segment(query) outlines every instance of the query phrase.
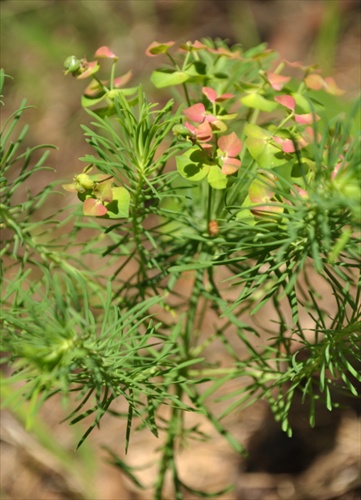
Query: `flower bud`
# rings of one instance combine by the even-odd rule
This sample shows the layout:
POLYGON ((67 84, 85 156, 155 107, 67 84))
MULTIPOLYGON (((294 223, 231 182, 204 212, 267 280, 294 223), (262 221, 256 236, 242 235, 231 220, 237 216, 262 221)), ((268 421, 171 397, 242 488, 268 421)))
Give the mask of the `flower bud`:
POLYGON ((77 175, 75 179, 77 183, 80 186, 84 189, 86 190, 90 190, 94 188, 95 184, 93 180, 87 174, 83 173, 82 173, 78 175, 77 175))
POLYGON ((208 231, 210 235, 210 236, 214 236, 218 235, 219 231, 219 226, 216 220, 210 220, 208 226, 208 231))
POLYGON ((176 124, 178 125, 173 126, 172 131, 174 135, 184 137, 188 137, 191 135, 191 131, 185 126, 181 124, 176 124))
POLYGON ((80 73, 81 67, 81 60, 79 60, 76 56, 72 55, 72 56, 67 57, 65 61, 64 62, 65 74, 72 73, 70 74, 76 75, 80 73))

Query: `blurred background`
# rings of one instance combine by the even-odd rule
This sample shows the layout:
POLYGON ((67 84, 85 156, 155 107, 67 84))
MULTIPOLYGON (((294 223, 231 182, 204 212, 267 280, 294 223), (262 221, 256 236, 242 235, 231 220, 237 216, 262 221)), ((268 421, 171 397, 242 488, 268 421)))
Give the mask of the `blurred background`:
MULTIPOLYGON (((3 120, 18 107, 24 97, 35 107, 26 113, 26 122, 31 125, 26 141, 28 145, 48 143, 58 146, 59 150, 51 153, 48 163, 58 171, 47 175, 41 182, 62 178, 66 179, 84 167, 78 159, 88 151, 79 125, 89 120, 79 105, 84 83, 64 75, 63 62, 70 54, 91 59, 98 46, 107 45, 119 56, 119 75, 132 69, 134 75, 132 85, 142 81, 151 98, 157 94, 148 81, 152 67, 160 61, 145 57, 145 49, 153 41, 186 41, 209 37, 225 39, 231 44, 240 42, 245 49, 265 41, 288 60, 319 64, 325 76, 333 74, 338 85, 347 91, 345 101, 354 99, 360 92, 360 57, 361 51, 360 0, 111 0, 4 0, 0 2, 1 16, 1 65, 14 80, 7 80, 5 88, 5 106, 1 111, 3 120)), ((24 431, 22 409, 2 415, 2 500, 70 500, 74 499, 115 500, 147 499, 151 497, 137 495, 118 471, 103 461, 99 444, 116 442, 118 450, 123 447, 124 427, 111 421, 75 454, 74 447, 79 431, 59 422, 63 417, 59 405, 52 403, 44 407, 35 430, 31 434, 24 431)), ((236 457, 230 455, 217 440, 204 463, 204 488, 211 477, 220 477, 221 484, 233 481, 239 465, 236 457)), ((133 440, 132 462, 136 464, 155 444, 142 434, 133 440)), ((248 412, 243 427, 234 422, 237 432, 246 438, 257 427, 259 416, 248 412)), ((184 473, 192 475, 192 468, 184 462, 184 473)), ((203 455, 199 449, 199 461, 203 455)))

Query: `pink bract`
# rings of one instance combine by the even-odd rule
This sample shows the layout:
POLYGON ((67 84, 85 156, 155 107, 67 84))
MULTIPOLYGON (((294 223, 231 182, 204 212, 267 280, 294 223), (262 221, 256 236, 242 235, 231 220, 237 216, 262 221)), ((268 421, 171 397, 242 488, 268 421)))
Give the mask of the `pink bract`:
POLYGON ((116 60, 120 59, 110 50, 110 48, 106 46, 101 46, 103 47, 98 48, 96 52, 95 53, 95 57, 98 58, 106 58, 116 60))
POLYGON ((226 157, 223 162, 221 170, 222 173, 226 175, 230 175, 234 173, 238 170, 241 165, 241 161, 238 159, 234 158, 226 157))
POLYGON ((345 92, 345 90, 344 90, 339 87, 338 86, 335 81, 334 78, 330 77, 326 77, 325 80, 325 87, 324 85, 326 92, 327 92, 332 95, 343 95, 345 92))
POLYGON ((121 76, 115 78, 113 82, 115 88, 118 88, 123 86, 128 83, 132 76, 132 71, 128 71, 128 72, 121 76))
POLYGON ((210 48, 208 48, 208 50, 211 54, 212 53, 220 55, 233 59, 243 60, 243 58, 240 51, 239 50, 233 51, 221 47, 216 49, 210 48))
POLYGON ((197 103, 197 104, 183 110, 183 112, 187 118, 197 123, 201 123, 205 120, 209 122, 212 122, 217 120, 217 118, 213 115, 206 112, 205 106, 201 103, 197 103))
POLYGON ((235 157, 239 154, 242 148, 242 142, 233 131, 231 134, 225 135, 219 138, 217 143, 219 148, 223 154, 220 159, 222 164, 222 173, 228 175, 235 173, 241 165, 241 161, 235 157))
POLYGON ((308 125, 314 123, 314 121, 317 121, 321 118, 317 115, 315 115, 311 113, 306 113, 308 114, 295 114, 295 121, 300 124, 304 125, 308 125))
POLYGON ((273 89, 278 91, 282 90, 283 86, 290 80, 290 77, 270 72, 268 74, 267 72, 267 77, 270 84, 273 89))
POLYGON ((84 79, 92 75, 98 71, 100 67, 98 61, 93 61, 91 62, 87 62, 85 71, 81 73, 77 76, 77 79, 84 79))
POLYGON ((295 146, 292 140, 291 139, 283 138, 276 136, 273 137, 273 138, 275 142, 279 144, 282 148, 282 151, 286 153, 292 153, 296 151, 295 146))
POLYGON ((295 141, 289 138, 286 138, 277 136, 273 136, 274 141, 280 145, 282 149, 283 152, 288 153, 293 153, 297 150, 299 150, 307 146, 307 141, 302 137, 298 138, 297 141, 295 141))
POLYGON ((309 196, 306 190, 305 190, 299 186, 298 185, 294 185, 294 188, 297 192, 301 198, 306 199, 309 197, 309 196))
POLYGON ((226 93, 219 96, 214 89, 213 89, 209 87, 203 87, 202 90, 203 94, 213 103, 217 102, 221 102, 227 99, 234 97, 234 95, 230 93, 226 93))
POLYGON ((320 74, 313 73, 306 76, 304 80, 307 87, 313 90, 319 90, 324 89, 328 93, 332 95, 343 95, 345 91, 338 87, 335 81, 332 77, 327 77, 324 79, 320 74))
POLYGON ((205 121, 203 123, 196 127, 189 123, 190 122, 185 122, 185 125, 196 139, 200 142, 205 142, 209 141, 212 137, 213 136, 213 132, 209 122, 205 121))
POLYGON ((231 134, 225 135, 219 138, 218 143, 218 145, 221 151, 231 157, 233 157, 237 156, 240 152, 242 148, 242 142, 237 136, 234 131, 231 134))
POLYGON ((100 200, 93 198, 88 198, 84 201, 83 208, 83 212, 85 215, 98 216, 102 216, 106 214, 107 210, 100 200))
POLYGON ((189 52, 193 50, 198 50, 207 49, 208 47, 204 44, 198 40, 191 42, 189 41, 184 44, 180 45, 180 51, 185 51, 189 52))
POLYGON ((283 60, 283 61, 286 65, 290 67, 299 69, 303 71, 315 70, 317 67, 316 65, 312 65, 306 66, 302 64, 302 63, 298 61, 294 61, 292 62, 287 60, 283 60))
POLYGON ((282 95, 274 97, 274 100, 283 106, 291 110, 294 110, 296 106, 296 102, 294 98, 292 96, 288 95, 282 95))
POLYGON ((173 46, 175 43, 174 41, 170 41, 162 43, 155 41, 154 40, 147 48, 145 52, 147 56, 152 57, 154 57, 160 54, 163 54, 167 52, 169 48, 173 46))

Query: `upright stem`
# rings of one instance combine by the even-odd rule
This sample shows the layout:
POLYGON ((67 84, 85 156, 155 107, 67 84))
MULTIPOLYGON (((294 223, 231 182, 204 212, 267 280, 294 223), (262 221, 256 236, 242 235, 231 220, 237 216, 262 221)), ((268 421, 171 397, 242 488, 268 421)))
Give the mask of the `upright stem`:
MULTIPOLYGON (((172 470, 173 474, 173 483, 176 489, 175 494, 176 500, 182 500, 182 493, 179 487, 180 483, 178 477, 177 469, 175 461, 175 452, 176 440, 178 436, 179 426, 180 419, 183 411, 178 408, 173 407, 171 416, 168 424, 167 433, 168 433, 166 441, 163 446, 163 454, 160 463, 154 498, 154 500, 164 500, 163 492, 166 474, 168 470, 172 470)), ((176 391, 177 395, 180 401, 183 396, 183 390, 180 384, 176 384, 176 391)))
MULTIPOLYGON (((196 270, 192 292, 188 302, 189 306, 187 314, 187 317, 183 339, 184 358, 188 360, 190 355, 191 341, 196 325, 196 312, 203 285, 203 269, 196 270)), ((202 253, 200 253, 200 261, 202 258, 202 253)))
MULTIPOLYGON (((165 479, 167 471, 172 471, 175 490, 175 500, 182 500, 181 482, 179 481, 175 458, 175 452, 176 442, 182 432, 182 426, 183 410, 178 408, 173 407, 172 412, 167 429, 167 439, 162 449, 163 453, 160 463, 158 477, 156 483, 155 500, 164 500, 163 492, 165 479)), ((199 299, 202 293, 203 285, 203 270, 197 270, 188 303, 189 307, 187 313, 187 317, 183 333, 180 339, 182 343, 181 357, 180 362, 187 360, 192 356, 191 351, 191 341, 194 336, 194 332, 196 327, 196 315, 199 299)), ((184 391, 180 383, 175 383, 174 386, 178 400, 182 401, 184 391)), ((178 380, 178 373, 174 378, 178 380)), ((200 250, 200 258, 202 258, 202 253, 200 250)))
MULTIPOLYGON (((178 72, 179 71, 185 71, 185 70, 187 66, 189 57, 190 57, 190 53, 188 52, 186 56, 181 69, 172 56, 168 51, 167 55, 178 72)), ((185 95, 185 96, 188 106, 191 106, 191 102, 186 84, 183 81, 182 85, 185 95)))
POLYGON ((111 69, 110 80, 109 84, 111 91, 114 87, 114 83, 115 73, 116 65, 117 61, 115 60, 114 59, 111 69))
MULTIPOLYGON (((144 184, 144 174, 143 170, 138 165, 138 183, 134 195, 134 201, 132 213, 132 227, 134 240, 139 257, 138 283, 142 283, 146 282, 146 269, 145 264, 147 261, 147 256, 145 255, 142 238, 143 229, 139 214, 139 207, 142 200, 142 192, 144 184)), ((143 300, 145 299, 145 293, 144 287, 139 287, 139 291, 140 295, 143 300)))
POLYGON ((207 229, 209 228, 209 224, 212 219, 212 202, 213 188, 208 183, 208 194, 207 217, 207 229))
POLYGON ((188 106, 191 106, 191 102, 188 91, 187 87, 185 83, 182 83, 183 88, 184 90, 185 96, 188 106))

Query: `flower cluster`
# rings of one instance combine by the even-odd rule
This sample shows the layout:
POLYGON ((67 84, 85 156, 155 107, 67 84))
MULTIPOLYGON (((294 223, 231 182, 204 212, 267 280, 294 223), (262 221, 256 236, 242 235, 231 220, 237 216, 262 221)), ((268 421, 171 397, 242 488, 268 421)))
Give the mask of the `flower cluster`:
POLYGON ((252 214, 258 216, 267 212, 282 213, 285 200, 277 199, 275 187, 279 176, 284 177, 295 192, 302 193, 306 190, 305 181, 314 175, 314 165, 307 150, 309 145, 319 140, 316 124, 320 119, 318 101, 312 101, 306 96, 309 91, 323 90, 331 95, 339 95, 343 93, 332 78, 323 78, 315 66, 303 66, 300 62, 275 61, 276 55, 273 51, 265 48, 244 53, 237 47, 231 49, 221 46, 215 47, 197 40, 180 45, 175 54, 186 54, 187 65, 179 66, 173 54, 175 42, 153 42, 145 52, 150 56, 166 55, 171 61, 175 69, 161 68, 153 73, 152 82, 160 88, 172 85, 183 85, 204 80, 207 84, 201 87, 202 97, 183 110, 184 120, 181 125, 177 125, 172 129, 175 135, 188 141, 188 149, 177 158, 177 167, 181 176, 193 182, 199 182, 206 178, 213 189, 225 189, 233 184, 230 180, 232 176, 236 176, 242 164, 242 158, 250 156, 255 167, 245 203, 249 204, 252 214), (222 62, 229 67, 237 68, 240 78, 231 85, 224 85, 218 70, 222 62), (291 76, 283 72, 289 70, 301 72, 301 84, 296 91, 291 76), (242 64, 247 78, 251 64, 259 68, 253 75, 252 81, 245 82, 242 72, 242 64), (256 121, 243 119, 244 115, 251 117, 263 116, 264 125, 256 125, 256 121), (209 59, 209 54, 215 55, 214 67, 202 63, 209 59), (264 118, 271 113, 281 120, 276 126, 274 116, 270 121, 264 118), (227 125, 228 120, 234 120, 230 134, 227 125), (301 150, 305 150, 302 161, 302 168, 299 168, 301 150), (216 82, 211 87, 208 81, 216 82), (202 59, 204 52, 208 55, 202 59))
MULTIPOLYGON (((192 182, 207 181, 213 189, 222 190, 234 186, 244 163, 252 166, 248 171, 248 195, 243 203, 248 205, 252 214, 258 216, 267 212, 280 213, 289 201, 276 196, 276 185, 279 178, 283 178, 289 187, 289 193, 294 192, 303 197, 307 197, 307 183, 315 176, 315 163, 312 159, 312 144, 321 140, 316 123, 321 120, 322 106, 315 100, 309 99, 308 93, 322 90, 332 95, 341 95, 343 92, 332 78, 323 78, 315 66, 304 66, 300 63, 277 59, 277 54, 263 46, 244 52, 237 46, 232 48, 197 40, 180 44, 177 49, 175 41, 151 43, 145 52, 148 57, 166 56, 172 64, 156 69, 151 76, 151 80, 157 88, 183 85, 187 104, 181 122, 173 126, 173 134, 185 143, 182 152, 176 156, 177 170, 182 177, 192 182), (301 72, 298 88, 288 71, 301 72)), ((101 103, 106 107, 95 110, 108 116, 114 112, 114 101, 121 92, 128 97, 135 89, 124 88, 133 74, 129 71, 116 79, 113 70, 118 58, 110 48, 104 46, 95 51, 95 60, 90 62, 70 56, 65 63, 66 73, 72 73, 77 79, 93 78, 85 90, 82 101, 83 107, 91 107, 101 103), (103 82, 97 76, 102 58, 112 61, 111 79, 103 82)), ((110 212, 108 207, 115 199, 114 190, 122 189, 111 187, 113 179, 102 176, 90 176, 85 172, 75 177, 75 182, 64 189, 74 190, 83 198, 85 215, 107 216, 110 212)))
POLYGON ((79 80, 90 78, 92 79, 84 91, 82 102, 83 107, 91 107, 105 102, 106 106, 99 111, 103 111, 108 109, 108 103, 113 101, 117 94, 117 91, 125 86, 130 80, 132 76, 131 70, 121 76, 115 77, 111 72, 111 79, 104 81, 99 79, 97 75, 101 68, 100 64, 100 60, 105 59, 112 61, 112 65, 115 66, 119 58, 112 52, 110 48, 106 46, 102 46, 95 52, 94 56, 95 60, 89 61, 85 58, 79 59, 75 56, 70 56, 64 61, 65 74, 71 74, 79 80))
POLYGON ((91 166, 85 168, 83 172, 74 176, 73 183, 62 185, 63 189, 70 192, 77 193, 78 197, 83 203, 83 215, 116 219, 126 217, 128 218, 130 198, 128 191, 122 187, 113 187, 114 178, 105 174, 98 174, 90 175, 87 173, 91 170, 91 166))
POLYGON ((228 93, 218 94, 212 87, 204 86, 201 93, 206 97, 212 110, 207 110, 205 105, 201 101, 183 110, 183 113, 187 119, 183 125, 176 125, 173 129, 174 134, 188 139, 192 146, 184 155, 180 155, 177 159, 178 172, 184 177, 192 181, 198 181, 206 177, 211 186, 216 189, 224 189, 227 185, 227 176, 236 173, 241 165, 239 155, 242 149, 242 143, 235 132, 222 135, 228 129, 224 121, 234 119, 238 114, 228 114, 220 104, 235 97, 234 94, 228 93))

